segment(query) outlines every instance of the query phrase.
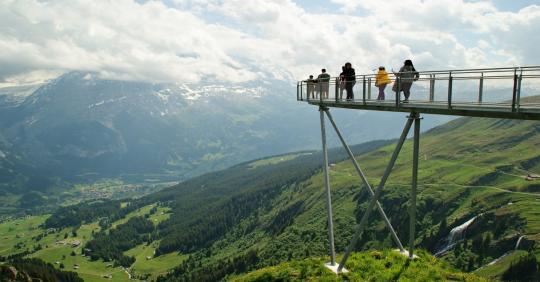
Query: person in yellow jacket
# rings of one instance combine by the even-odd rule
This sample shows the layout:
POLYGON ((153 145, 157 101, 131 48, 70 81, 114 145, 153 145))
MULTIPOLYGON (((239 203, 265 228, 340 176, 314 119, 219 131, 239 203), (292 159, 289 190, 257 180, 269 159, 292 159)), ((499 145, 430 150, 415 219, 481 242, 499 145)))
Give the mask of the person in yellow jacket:
POLYGON ((385 67, 381 66, 380 68, 379 66, 378 74, 377 72, 376 77, 375 86, 379 88, 379 93, 377 99, 378 100, 385 100, 385 92, 384 92, 387 85, 391 83, 391 81, 388 74, 385 70, 385 67))

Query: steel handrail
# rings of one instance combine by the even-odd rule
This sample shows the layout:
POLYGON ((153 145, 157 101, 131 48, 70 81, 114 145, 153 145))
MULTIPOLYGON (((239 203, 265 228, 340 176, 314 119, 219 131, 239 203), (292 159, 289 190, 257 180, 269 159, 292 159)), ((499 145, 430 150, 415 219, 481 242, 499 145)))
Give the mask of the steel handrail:
MULTIPOLYGON (((429 98, 415 101, 422 104, 435 103, 440 104, 441 99, 435 99, 436 85, 441 85, 446 93, 444 100, 449 110, 453 108, 453 103, 462 104, 468 103, 486 106, 493 105, 493 100, 503 99, 509 102, 498 102, 497 105, 510 105, 511 112, 519 112, 521 107, 525 104, 528 110, 532 107, 537 108, 537 103, 521 103, 521 96, 522 80, 540 79, 540 66, 525 66, 523 67, 511 67, 464 69, 427 71, 418 71, 417 78, 409 78, 414 82, 423 82, 421 87, 427 90, 425 82, 429 82, 429 98), (484 95, 484 81, 508 80, 512 82, 505 86, 500 83, 496 85, 501 89, 512 89, 511 95, 494 97, 484 95), (469 89, 466 96, 460 95, 456 102, 454 86, 454 81, 464 81, 479 82, 477 98, 471 97, 469 89), (485 101, 488 96, 491 101, 485 101), (476 99, 471 102, 471 98, 476 99)), ((317 100, 321 103, 335 100, 336 103, 366 104, 372 102, 372 87, 376 81, 376 73, 355 75, 356 88, 356 99, 346 100, 342 97, 345 91, 344 87, 340 77, 332 77, 327 81, 320 83, 316 80, 309 82, 305 80, 297 82, 297 100, 302 101, 306 100, 312 102, 317 100), (317 93, 325 93, 324 98, 321 94, 315 99, 317 93), (308 92, 310 97, 303 94, 304 89, 308 92)), ((400 108, 403 104, 400 99, 401 85, 405 81, 399 73, 389 72, 390 84, 397 84, 397 92, 393 89, 395 93, 395 107, 400 108)), ((423 96, 427 92, 421 91, 423 96)), ((492 87, 486 89, 496 89, 492 87)), ((540 81, 536 84, 540 85, 540 81)))
MULTIPOLYGON (((420 76, 424 75, 450 74, 448 73, 457 74, 463 74, 472 73, 470 74, 479 73, 483 73, 486 75, 491 73, 495 73, 508 72, 510 77, 510 72, 519 71, 524 71, 528 72, 533 71, 540 71, 540 66, 526 66, 522 67, 512 67, 490 68, 464 69, 442 70, 417 71, 420 76)), ((371 73, 367 74, 354 75, 356 79, 363 78, 363 77, 370 78, 376 77, 376 73, 371 73)), ((394 72, 387 72, 390 76, 395 76, 394 72)), ((333 79, 340 78, 339 76, 331 76, 331 80, 333 79)), ((395 72, 397 74, 401 74, 406 72, 395 72)), ((484 78, 491 77, 492 76, 488 76, 484 78)))

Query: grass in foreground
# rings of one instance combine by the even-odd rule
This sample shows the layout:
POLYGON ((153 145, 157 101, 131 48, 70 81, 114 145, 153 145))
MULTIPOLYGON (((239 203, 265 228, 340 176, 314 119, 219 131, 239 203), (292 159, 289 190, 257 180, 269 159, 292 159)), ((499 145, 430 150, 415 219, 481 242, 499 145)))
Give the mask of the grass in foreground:
POLYGON ((338 276, 329 270, 324 265, 326 259, 320 258, 311 258, 303 260, 288 262, 258 270, 241 276, 231 277, 230 281, 487 281, 486 279, 472 274, 462 273, 454 269, 442 260, 438 260, 423 250, 417 253, 420 258, 410 261, 404 256, 392 250, 386 250, 384 251, 372 251, 357 253, 353 253, 348 260, 346 267, 350 272, 341 274, 338 276))

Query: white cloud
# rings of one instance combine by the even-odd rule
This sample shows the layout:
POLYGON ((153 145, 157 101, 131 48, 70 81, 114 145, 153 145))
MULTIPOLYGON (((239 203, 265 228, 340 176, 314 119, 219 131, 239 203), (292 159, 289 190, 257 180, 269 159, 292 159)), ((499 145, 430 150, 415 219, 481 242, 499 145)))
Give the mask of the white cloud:
POLYGON ((194 81, 207 76, 223 80, 240 81, 255 79, 254 74, 249 71, 222 48, 222 42, 230 38, 234 40, 242 36, 237 31, 206 23, 189 13, 169 8, 158 2, 152 2, 142 5, 127 0, 115 1, 54 1, 50 2, 24 1, 8 1, 0 4, 1 31, 0 36, 0 63, 5 66, 4 71, 16 73, 36 69, 85 70, 101 72, 105 76, 154 81, 194 81))
POLYGON ((380 65, 398 68, 404 59, 411 58, 420 69, 440 69, 539 63, 536 48, 540 42, 540 7, 532 5, 515 12, 499 11, 490 1, 438 0, 389 0, 385 1, 331 0, 343 7, 342 11, 313 12, 289 0, 173 0, 170 7, 156 0, 140 4, 130 0, 98 1, 74 0, 41 1, 35 0, 4 0, 0 4, 0 81, 11 81, 28 73, 45 73, 74 70, 94 71, 107 78, 158 81, 192 82, 207 78, 237 82, 256 79, 263 75, 260 70, 269 70, 279 76, 288 71, 298 78, 302 78, 311 73, 315 74, 324 66, 334 75, 345 61, 351 61, 359 72, 367 72, 380 65))

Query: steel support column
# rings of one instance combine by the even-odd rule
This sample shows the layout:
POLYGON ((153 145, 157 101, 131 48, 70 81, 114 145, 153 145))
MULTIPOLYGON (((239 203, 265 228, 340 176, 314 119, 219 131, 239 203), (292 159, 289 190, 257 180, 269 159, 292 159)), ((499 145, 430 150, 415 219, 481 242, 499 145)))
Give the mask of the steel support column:
POLYGON ((430 74, 430 79, 429 96, 429 101, 432 102, 434 101, 435 93, 435 74, 430 74))
POLYGON ((367 93, 368 99, 369 100, 371 100, 371 78, 368 78, 367 83, 367 89, 368 95, 367 93))
POLYGON ((453 92, 452 94, 453 86, 453 79, 452 72, 449 73, 448 84, 448 108, 451 109, 452 107, 452 98, 453 92))
POLYGON ((410 218, 409 241, 409 259, 413 259, 414 254, 413 256, 415 238, 416 216, 416 209, 417 187, 418 170, 419 154, 419 149, 420 127, 420 118, 418 113, 411 113, 410 118, 414 118, 414 133, 413 156, 412 177, 412 181, 409 207, 410 213, 410 218))
POLYGON ((523 71, 520 67, 520 71, 518 79, 517 92, 516 97, 517 95, 516 108, 519 112, 521 101, 521 88, 523 76, 523 71))
POLYGON ((414 120, 414 117, 410 116, 409 117, 394 151, 390 161, 376 190, 374 195, 371 199, 367 208, 364 214, 356 228, 356 231, 352 238, 350 243, 338 267, 337 271, 341 272, 347 260, 357 241, 362 234, 366 226, 368 218, 372 210, 379 198, 381 194, 383 188, 392 170, 403 145, 410 130, 412 124, 414 120))
POLYGON ((324 107, 319 108, 320 113, 321 133, 322 140, 323 160, 323 168, 324 180, 326 196, 327 214, 328 222, 328 228, 329 244, 331 260, 330 264, 333 266, 335 265, 335 249, 334 245, 333 222, 333 216, 331 198, 331 193, 330 188, 328 166, 328 154, 327 150, 326 137, 325 124, 324 111, 328 109, 324 107))
POLYGON ((365 106, 366 102, 366 78, 364 74, 362 81, 363 81, 363 103, 365 106))
POLYGON ((342 99, 342 93, 340 93, 339 88, 340 84, 339 86, 339 78, 336 78, 335 81, 335 99, 336 103, 340 100, 342 99), (338 97, 339 94, 339 99, 338 97))
POLYGON ((480 105, 483 101, 483 91, 484 87, 483 86, 484 78, 484 74, 482 71, 481 76, 479 82, 479 90, 478 103, 480 103, 480 105))
POLYGON ((515 112, 516 110, 517 94, 518 80, 517 70, 514 70, 513 86, 512 95, 512 104, 511 106, 512 112, 515 112))
MULTIPOLYGON (((374 192, 367 179, 357 162, 350 148, 345 141, 341 133, 333 119, 333 118, 328 109, 324 110, 336 133, 356 170, 364 185, 367 189, 372 198, 374 196, 374 192)), ((391 235, 401 252, 405 251, 404 250, 403 246, 392 225, 379 202, 377 200, 376 205, 378 211, 382 217, 386 225, 390 231, 391 235)))

